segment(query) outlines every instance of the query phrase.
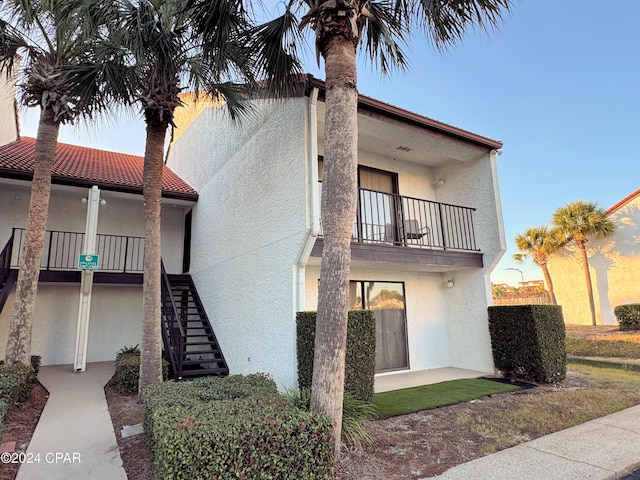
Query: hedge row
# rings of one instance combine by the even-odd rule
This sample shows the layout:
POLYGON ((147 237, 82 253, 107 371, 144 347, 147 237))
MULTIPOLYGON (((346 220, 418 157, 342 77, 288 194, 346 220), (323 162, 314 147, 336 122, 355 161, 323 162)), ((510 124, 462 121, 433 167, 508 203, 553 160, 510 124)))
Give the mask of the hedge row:
POLYGON ((619 330, 623 331, 634 330, 640 330, 640 304, 623 304, 615 307, 614 310, 614 314, 619 323, 619 330))
POLYGON ((36 380, 36 375, 33 367, 21 364, 5 365, 0 365, 0 431, 4 425, 5 418, 15 403, 25 402, 30 398, 33 384, 36 380))
MULTIPOLYGON (((346 358, 345 363, 345 382, 344 389, 356 399, 370 402, 374 392, 375 366, 376 324, 373 312, 366 310, 355 310, 348 313, 346 358)), ((297 313, 297 344, 298 382, 300 390, 311 387, 313 372, 313 365, 316 321, 316 312, 311 311, 297 313)))
POLYGON ((154 453, 157 476, 162 479, 224 479, 228 478, 249 479, 333 479, 333 465, 331 435, 332 427, 328 417, 300 410, 288 404, 286 399, 278 393, 275 383, 266 376, 255 374, 246 376, 236 375, 224 378, 209 377, 188 382, 167 382, 149 386, 143 393, 145 411, 144 428, 154 453))
POLYGON ((506 376, 524 378, 539 382, 551 383, 560 381, 566 377, 565 327, 561 307, 557 305, 521 305, 517 306, 489 306, 489 327, 495 366, 506 376))

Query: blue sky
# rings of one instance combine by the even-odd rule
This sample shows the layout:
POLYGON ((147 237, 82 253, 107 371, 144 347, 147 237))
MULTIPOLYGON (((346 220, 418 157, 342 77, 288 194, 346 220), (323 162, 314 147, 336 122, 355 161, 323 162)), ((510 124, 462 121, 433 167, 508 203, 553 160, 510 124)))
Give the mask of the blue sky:
MULTIPOLYGON (((384 78, 370 65, 363 63, 359 70, 359 92, 369 96, 503 142, 503 155, 498 158, 498 170, 508 252, 492 274, 492 282, 516 285, 521 274, 506 268, 521 268, 525 280, 542 279, 539 268, 528 263, 519 264, 512 261, 514 237, 529 227, 548 223, 555 209, 573 200, 593 200, 606 209, 640 187, 640 162, 638 156, 640 133, 640 38, 637 34, 637 20, 640 16, 640 0, 613 0, 606 2, 591 0, 521 0, 499 30, 488 33, 471 32, 464 41, 444 54, 439 53, 424 38, 414 37, 407 51, 411 69, 384 78)), ((134 116, 104 125, 61 128, 59 141, 142 155, 144 148, 144 125, 134 116)), ((35 115, 23 118, 22 135, 36 136, 35 115)), ((307 70, 322 79, 322 72, 314 63, 314 55, 309 55, 307 70)))

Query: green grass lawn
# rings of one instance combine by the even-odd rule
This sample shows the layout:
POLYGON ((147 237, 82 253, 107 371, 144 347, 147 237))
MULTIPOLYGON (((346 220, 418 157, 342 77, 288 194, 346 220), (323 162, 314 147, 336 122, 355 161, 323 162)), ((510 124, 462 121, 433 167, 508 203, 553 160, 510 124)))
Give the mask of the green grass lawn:
POLYGON ((458 403, 475 399, 494 394, 511 392, 520 389, 515 385, 480 379, 463 379, 416 387, 374 394, 373 401, 380 419, 458 403))

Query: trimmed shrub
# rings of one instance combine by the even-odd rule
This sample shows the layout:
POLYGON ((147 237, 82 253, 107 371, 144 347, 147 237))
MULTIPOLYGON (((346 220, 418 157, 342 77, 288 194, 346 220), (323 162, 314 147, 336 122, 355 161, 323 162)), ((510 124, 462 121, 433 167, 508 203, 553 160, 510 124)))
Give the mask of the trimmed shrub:
POLYGON ((565 327, 561 307, 557 305, 520 305, 516 306, 493 306, 488 308, 493 357, 496 368, 508 377, 518 377, 540 382, 551 383, 563 380, 566 376, 565 327))
MULTIPOLYGON (((355 398, 369 403, 373 397, 374 389, 375 363, 375 346, 376 342, 375 319, 372 312, 367 310, 357 310, 348 312, 347 341, 344 390, 355 398)), ((312 382, 316 316, 316 312, 297 312, 297 342, 298 384, 300 389, 310 388, 312 382)))
MULTIPOLYGON (((114 381, 119 392, 123 395, 132 395, 138 393, 139 383, 140 355, 140 351, 137 345, 133 347, 125 347, 118 352, 116 356, 115 367, 114 381)), ((169 372, 169 365, 167 361, 162 359, 163 375, 163 379, 167 380, 169 372)))
POLYGON ((20 403, 26 401, 31 397, 32 385, 36 380, 36 378, 33 367, 21 364, 14 364, 12 365, 0 365, 0 399, 7 401, 10 406, 16 403, 20 403))
POLYGON ((287 404, 286 398, 278 393, 274 381, 264 375, 234 376, 226 378, 210 377, 182 383, 169 382, 151 385, 143 392, 145 411, 144 427, 154 454, 158 478, 184 479, 253 478, 319 479, 333 479, 332 437, 331 419, 318 414, 301 411, 287 404))
POLYGON ((5 365, 0 365, 0 431, 4 424, 4 420, 14 404, 27 401, 31 396, 33 383, 37 380, 33 367, 21 364, 5 365))
POLYGON ((614 314, 619 323, 619 330, 623 331, 632 330, 640 330, 640 304, 623 304, 615 307, 614 310, 614 314))

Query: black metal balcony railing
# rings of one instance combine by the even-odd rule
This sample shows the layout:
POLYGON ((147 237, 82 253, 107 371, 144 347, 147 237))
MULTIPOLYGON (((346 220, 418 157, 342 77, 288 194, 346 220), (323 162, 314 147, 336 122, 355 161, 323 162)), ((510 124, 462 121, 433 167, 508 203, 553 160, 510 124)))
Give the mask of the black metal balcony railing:
POLYGON ((353 241, 361 243, 381 244, 432 249, 478 251, 473 224, 473 213, 475 209, 364 189, 359 189, 359 195, 357 217, 353 230, 353 241))
MULTIPOLYGON (((142 273, 144 269, 143 265, 144 255, 144 237, 98 234, 96 241, 96 252, 99 256, 99 262, 97 271, 125 273, 142 273)), ((41 261, 41 270, 77 270, 78 255, 83 252, 84 233, 56 231, 47 231, 41 261)), ((14 269, 18 267, 24 239, 25 230, 20 228, 13 228, 14 243, 13 254, 11 264, 14 269)))

